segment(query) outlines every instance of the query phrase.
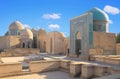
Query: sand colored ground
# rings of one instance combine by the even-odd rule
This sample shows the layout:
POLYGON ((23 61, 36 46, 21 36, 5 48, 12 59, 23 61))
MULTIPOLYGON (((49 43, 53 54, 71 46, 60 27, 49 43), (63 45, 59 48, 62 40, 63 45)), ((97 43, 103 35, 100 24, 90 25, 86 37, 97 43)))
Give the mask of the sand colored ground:
POLYGON ((59 71, 55 71, 53 72, 48 72, 37 74, 32 74, 26 75, 16 76, 10 77, 0 78, 1 79, 80 79, 78 78, 72 78, 69 76, 70 75, 64 72, 59 71))

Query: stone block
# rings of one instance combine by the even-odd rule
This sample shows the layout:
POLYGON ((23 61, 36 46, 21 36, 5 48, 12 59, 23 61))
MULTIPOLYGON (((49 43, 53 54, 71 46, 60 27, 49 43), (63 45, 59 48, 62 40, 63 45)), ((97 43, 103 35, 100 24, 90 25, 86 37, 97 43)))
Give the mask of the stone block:
POLYGON ((82 69, 81 78, 84 79, 88 79, 93 77, 94 75, 94 65, 90 64, 85 64, 87 65, 82 65, 82 69))
POLYGON ((98 77, 109 75, 111 74, 111 67, 110 66, 100 65, 95 65, 95 72, 94 70, 95 74, 94 75, 98 77))
POLYGON ((70 70, 70 61, 68 60, 61 60, 60 63, 60 67, 62 71, 69 72, 70 70))
POLYGON ((70 66, 70 75, 71 77, 75 77, 80 76, 81 72, 82 63, 71 63, 70 66))

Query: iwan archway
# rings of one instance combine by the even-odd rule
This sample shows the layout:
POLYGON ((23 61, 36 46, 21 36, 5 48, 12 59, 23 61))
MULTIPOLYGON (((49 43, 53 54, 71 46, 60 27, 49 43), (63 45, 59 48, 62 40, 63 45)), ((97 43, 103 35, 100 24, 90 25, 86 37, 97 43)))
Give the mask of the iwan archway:
POLYGON ((86 14, 76 17, 72 19, 71 18, 70 25, 70 54, 73 55, 79 55, 77 54, 82 55, 89 55, 89 48, 91 48, 93 39, 93 18, 91 13, 86 13, 86 14))

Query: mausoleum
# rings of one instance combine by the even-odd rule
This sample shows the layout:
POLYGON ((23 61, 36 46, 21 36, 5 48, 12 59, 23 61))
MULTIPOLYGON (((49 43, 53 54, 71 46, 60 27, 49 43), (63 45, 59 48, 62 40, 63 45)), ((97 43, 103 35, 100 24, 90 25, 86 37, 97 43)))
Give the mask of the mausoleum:
POLYGON ((99 53, 102 54, 115 54, 115 44, 116 46, 115 39, 115 34, 111 33, 108 32, 108 26, 109 22, 108 22, 109 20, 108 15, 103 11, 98 8, 92 8, 92 9, 81 15, 73 18, 70 21, 70 54, 85 55, 90 55, 91 53, 91 52, 95 54, 99 53))

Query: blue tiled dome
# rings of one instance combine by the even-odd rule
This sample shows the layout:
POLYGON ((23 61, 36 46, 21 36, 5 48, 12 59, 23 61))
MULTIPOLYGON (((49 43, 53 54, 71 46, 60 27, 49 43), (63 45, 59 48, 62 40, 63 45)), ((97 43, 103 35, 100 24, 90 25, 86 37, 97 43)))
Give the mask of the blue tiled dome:
POLYGON ((108 16, 105 12, 98 8, 92 8, 92 9, 87 12, 89 12, 93 13, 93 20, 101 20, 108 21, 109 20, 108 16))

